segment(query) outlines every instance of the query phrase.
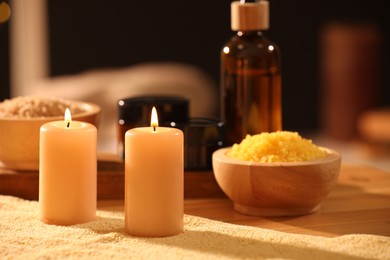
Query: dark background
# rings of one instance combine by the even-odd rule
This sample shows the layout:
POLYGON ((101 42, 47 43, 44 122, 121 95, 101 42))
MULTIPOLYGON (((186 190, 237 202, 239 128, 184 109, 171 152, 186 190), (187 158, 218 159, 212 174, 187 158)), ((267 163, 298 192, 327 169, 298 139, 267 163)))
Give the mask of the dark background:
MULTIPOLYGON (((50 58, 50 76, 74 74, 97 68, 119 68, 144 62, 167 61, 175 61, 188 63, 198 66, 211 76, 219 84, 219 52, 222 46, 233 34, 230 30, 230 1, 226 0, 173 1, 83 0, 57 0, 48 2, 48 11, 50 58)), ((321 85, 320 78, 319 33, 327 22, 354 22, 363 23, 368 22, 378 27, 383 34, 383 45, 380 76, 380 98, 378 106, 390 105, 389 79, 387 75, 390 70, 389 39, 389 12, 385 6, 386 1, 373 0, 369 1, 352 1, 348 0, 334 1, 318 0, 284 1, 270 0, 270 30, 266 32, 267 37, 275 42, 282 50, 283 104, 283 119, 284 129, 297 130, 317 129, 319 125, 320 89, 321 85)), ((0 25, 0 100, 10 97, 8 23, 0 25)))

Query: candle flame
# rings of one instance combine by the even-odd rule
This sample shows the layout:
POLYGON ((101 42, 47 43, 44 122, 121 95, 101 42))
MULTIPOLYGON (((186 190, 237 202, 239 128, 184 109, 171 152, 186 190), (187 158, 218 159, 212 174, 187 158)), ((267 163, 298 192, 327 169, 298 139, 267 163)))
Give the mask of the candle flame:
POLYGON ((158 126, 158 118, 156 108, 153 106, 151 114, 151 125, 155 131, 156 126, 157 128, 158 126))
POLYGON ((72 120, 71 116, 71 112, 70 112, 69 108, 66 108, 65 113, 64 120, 68 128, 70 124, 70 123, 72 120))

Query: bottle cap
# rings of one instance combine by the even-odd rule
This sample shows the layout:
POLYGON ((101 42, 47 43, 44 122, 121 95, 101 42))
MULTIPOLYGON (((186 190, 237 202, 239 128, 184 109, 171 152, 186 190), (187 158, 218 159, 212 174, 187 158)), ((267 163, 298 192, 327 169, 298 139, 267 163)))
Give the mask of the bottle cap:
POLYGON ((269 28, 269 2, 264 0, 257 1, 233 1, 231 4, 231 29, 234 31, 242 31, 265 30, 269 28))

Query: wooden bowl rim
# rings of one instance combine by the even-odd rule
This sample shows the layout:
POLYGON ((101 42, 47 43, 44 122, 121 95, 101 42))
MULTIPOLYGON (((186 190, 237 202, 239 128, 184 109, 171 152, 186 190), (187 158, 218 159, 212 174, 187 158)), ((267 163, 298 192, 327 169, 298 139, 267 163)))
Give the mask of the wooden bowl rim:
POLYGON ((228 164, 245 166, 252 167, 277 167, 305 166, 321 164, 329 163, 341 159, 341 154, 335 150, 321 146, 319 148, 326 151, 330 154, 323 158, 312 160, 297 162, 254 162, 241 160, 229 157, 226 156, 226 152, 232 147, 227 147, 221 148, 215 151, 212 156, 212 161, 218 161, 221 163, 228 164))

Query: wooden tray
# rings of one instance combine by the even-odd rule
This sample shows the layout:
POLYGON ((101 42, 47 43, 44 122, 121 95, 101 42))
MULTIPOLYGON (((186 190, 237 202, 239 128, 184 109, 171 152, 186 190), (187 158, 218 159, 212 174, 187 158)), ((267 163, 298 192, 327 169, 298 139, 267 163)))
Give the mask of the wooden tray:
MULTIPOLYGON (((0 168, 0 194, 15 196, 31 200, 38 200, 39 186, 39 171, 19 171, 2 168, 0 168)), ((124 165, 121 161, 99 160, 98 163, 97 188, 97 200, 124 199, 124 165)), ((184 174, 184 196, 186 199, 195 198, 205 198, 226 197, 219 187, 212 171, 186 171, 184 174)))

